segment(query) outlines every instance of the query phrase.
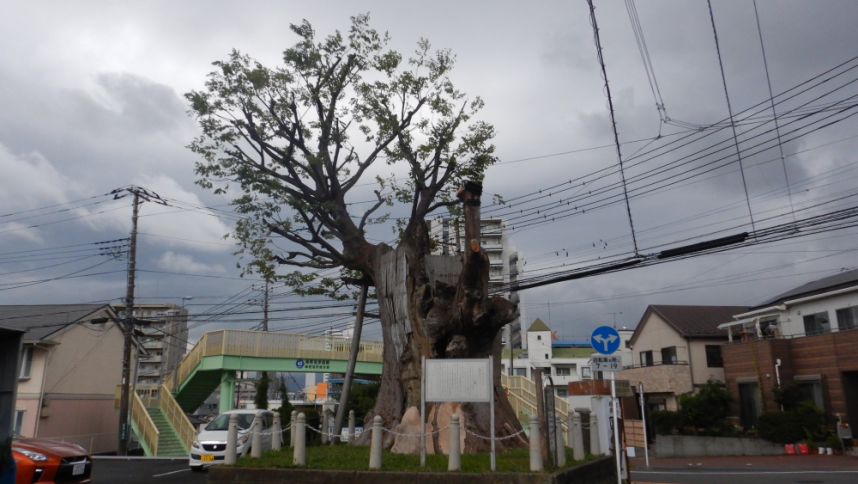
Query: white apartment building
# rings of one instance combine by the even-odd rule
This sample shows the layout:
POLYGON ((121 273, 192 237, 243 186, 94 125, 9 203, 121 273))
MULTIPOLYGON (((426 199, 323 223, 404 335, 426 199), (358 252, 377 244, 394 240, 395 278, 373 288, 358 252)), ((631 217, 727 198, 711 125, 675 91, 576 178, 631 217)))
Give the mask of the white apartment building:
POLYGON ((512 360, 508 349, 504 349, 501 364, 501 371, 507 374, 511 364, 513 375, 521 375, 533 381, 533 369, 543 369, 543 375, 551 377, 554 393, 560 397, 567 397, 568 383, 592 378, 590 359, 593 349, 587 342, 562 342, 553 340, 551 329, 538 317, 526 332, 527 349, 513 349, 512 360))
MULTIPOLYGON (((134 303, 134 317, 139 319, 149 321, 148 325, 136 326, 143 334, 140 340, 143 347, 148 352, 149 357, 141 360, 138 368, 137 379, 137 384, 159 384, 175 370, 186 352, 188 333, 187 325, 188 311, 183 307, 168 303, 134 303)), ((121 319, 125 317, 125 303, 117 303, 112 305, 121 319)))
MULTIPOLYGON (((507 220, 487 218, 481 220, 481 237, 480 244, 482 248, 488 254, 490 265, 489 282, 490 288, 495 288, 515 281, 519 272, 518 262, 521 258, 521 254, 510 243, 507 230, 507 220)), ((453 255, 463 252, 465 242, 464 227, 452 219, 439 217, 428 221, 430 237, 437 244, 432 254, 443 255, 453 255)), ((519 306, 515 320, 504 328, 503 339, 505 348, 511 336, 513 348, 527 348, 527 343, 521 333, 524 314, 522 299, 518 292, 511 292, 507 291, 502 295, 519 306)))

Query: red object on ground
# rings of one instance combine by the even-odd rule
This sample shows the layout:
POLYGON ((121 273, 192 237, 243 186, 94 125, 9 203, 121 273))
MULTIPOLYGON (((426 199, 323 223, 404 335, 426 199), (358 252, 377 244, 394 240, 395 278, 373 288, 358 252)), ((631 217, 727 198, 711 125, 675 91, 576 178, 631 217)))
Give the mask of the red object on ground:
POLYGON ((795 455, 796 453, 795 445, 793 444, 786 444, 785 446, 785 450, 787 455, 795 455))
POLYGON ((804 443, 799 443, 801 444, 798 444, 799 453, 802 454, 809 454, 809 450, 808 445, 804 443))

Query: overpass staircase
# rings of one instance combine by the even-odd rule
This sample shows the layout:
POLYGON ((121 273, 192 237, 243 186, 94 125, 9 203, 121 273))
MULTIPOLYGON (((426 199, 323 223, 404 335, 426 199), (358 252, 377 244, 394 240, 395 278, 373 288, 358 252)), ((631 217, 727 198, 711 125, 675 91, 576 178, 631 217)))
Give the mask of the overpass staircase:
MULTIPOLYGON (((218 330, 205 333, 190 352, 185 356, 176 369, 161 385, 137 385, 131 411, 131 427, 147 456, 187 455, 197 432, 186 416, 198 408, 220 386, 220 412, 231 410, 234 405, 235 372, 239 371, 312 372, 345 373, 351 348, 351 339, 327 336, 236 330, 218 330)), ((379 340, 361 340, 358 352, 356 374, 381 374, 383 342, 379 340)), ((116 406, 119 409, 119 389, 117 389, 116 406)))

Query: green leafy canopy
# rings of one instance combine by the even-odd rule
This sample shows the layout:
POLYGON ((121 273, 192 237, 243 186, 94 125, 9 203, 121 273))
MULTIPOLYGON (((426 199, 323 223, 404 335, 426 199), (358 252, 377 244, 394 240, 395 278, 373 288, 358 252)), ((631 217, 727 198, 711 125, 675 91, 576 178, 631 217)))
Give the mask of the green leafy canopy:
POLYGON ((414 54, 405 61, 401 54, 387 48, 389 37, 370 27, 368 14, 353 16, 347 34, 338 31, 320 40, 309 22, 290 25, 299 42, 284 51, 282 65, 272 69, 233 49, 226 60, 214 62, 204 89, 185 94, 202 133, 188 147, 201 158, 196 165, 197 183, 218 193, 233 193, 233 208, 243 217, 231 235, 238 241, 242 273, 256 273, 270 281, 280 280, 303 293, 337 294, 341 284, 332 278, 318 278, 319 270, 342 268, 359 275, 369 273, 367 254, 372 245, 365 237, 368 225, 389 222, 389 213, 376 213, 399 204, 409 209, 408 217, 398 219, 393 230, 400 231, 412 220, 421 220, 440 209, 448 209, 456 203, 454 191, 465 179, 481 180, 487 167, 496 162, 493 125, 473 118, 485 103, 478 97, 470 97, 455 88, 449 77, 456 57, 447 49, 433 51, 428 40, 420 39, 414 54), (375 183, 375 198, 368 207, 346 197, 353 188, 375 183), (277 265, 294 266, 287 275, 276 272, 277 265), (393 174, 382 176, 385 162, 393 174))

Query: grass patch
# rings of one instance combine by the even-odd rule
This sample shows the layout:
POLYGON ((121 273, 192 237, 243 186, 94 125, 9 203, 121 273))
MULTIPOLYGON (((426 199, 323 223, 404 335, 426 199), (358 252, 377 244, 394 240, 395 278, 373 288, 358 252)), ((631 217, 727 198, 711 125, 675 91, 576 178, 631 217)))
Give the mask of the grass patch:
MULTIPOLYGON (((307 448, 307 466, 301 467, 292 465, 293 453, 291 447, 279 451, 271 450, 264 453, 261 458, 241 457, 237 462, 237 467, 266 468, 295 468, 341 470, 368 470, 370 446, 359 446, 340 445, 334 446, 312 446, 307 448)), ((426 454, 426 467, 420 467, 419 463, 420 459, 419 454, 397 454, 383 450, 382 463, 382 471, 435 472, 447 472, 448 459, 446 455, 426 454)), ((516 448, 497 454, 497 472, 530 472, 529 449, 516 448)), ((461 471, 468 473, 481 473, 490 472, 490 453, 480 453, 478 454, 462 454, 461 459, 461 471)), ((584 462, 572 460, 572 450, 566 448, 567 468, 584 462)), ((546 466, 545 472, 549 473, 558 469, 553 466, 546 466)), ((588 454, 585 462, 595 458, 588 454)))

